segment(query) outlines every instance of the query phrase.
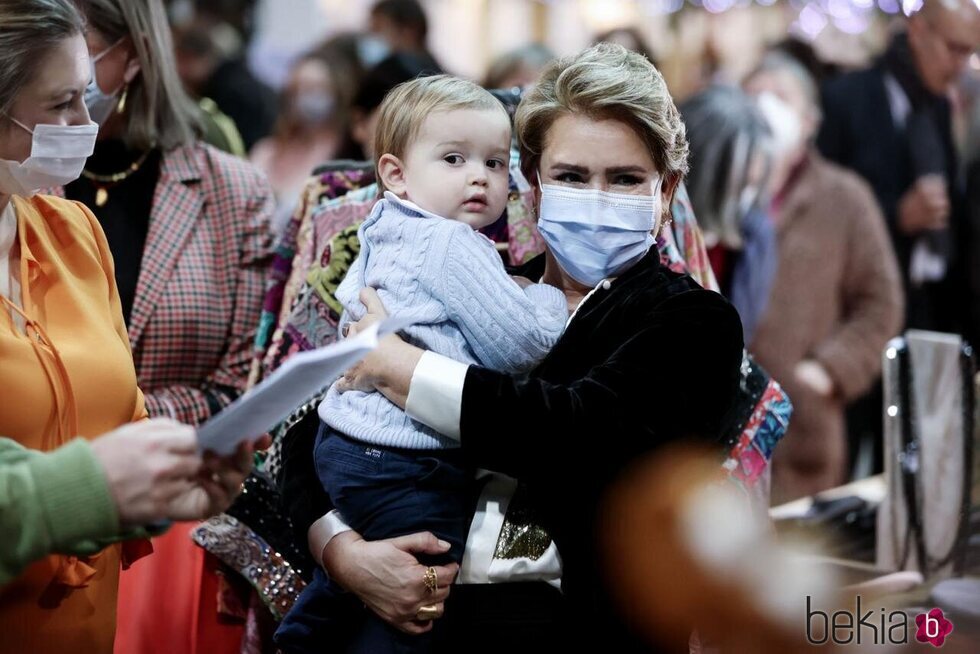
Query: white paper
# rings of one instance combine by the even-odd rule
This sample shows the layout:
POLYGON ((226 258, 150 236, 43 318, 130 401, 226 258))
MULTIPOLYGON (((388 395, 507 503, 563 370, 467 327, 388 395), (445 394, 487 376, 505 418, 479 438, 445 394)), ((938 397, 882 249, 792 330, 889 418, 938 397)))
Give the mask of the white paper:
POLYGON ((380 338, 409 326, 405 320, 388 319, 369 328, 353 337, 316 350, 295 354, 271 375, 198 428, 198 443, 200 451, 211 450, 221 455, 231 454, 240 443, 257 439, 280 423, 305 401, 332 383, 376 347, 380 338))
POLYGON ((923 238, 916 241, 910 261, 910 280, 915 284, 921 284, 925 282, 936 282, 941 281, 945 278, 947 270, 947 262, 945 257, 933 253, 923 238))

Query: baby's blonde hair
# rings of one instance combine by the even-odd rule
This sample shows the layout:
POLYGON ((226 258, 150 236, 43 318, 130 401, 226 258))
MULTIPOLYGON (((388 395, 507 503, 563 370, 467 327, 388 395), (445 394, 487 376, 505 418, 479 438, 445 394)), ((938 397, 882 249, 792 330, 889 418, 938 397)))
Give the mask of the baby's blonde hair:
MULTIPOLYGON (((448 75, 437 75, 418 78, 401 84, 388 93, 381 105, 375 137, 375 148, 376 162, 383 154, 390 154, 402 160, 409 146, 416 137, 425 119, 433 112, 465 109, 498 110, 507 117, 506 109, 493 95, 475 83, 448 75)), ((378 170, 379 186, 384 187, 378 170)))

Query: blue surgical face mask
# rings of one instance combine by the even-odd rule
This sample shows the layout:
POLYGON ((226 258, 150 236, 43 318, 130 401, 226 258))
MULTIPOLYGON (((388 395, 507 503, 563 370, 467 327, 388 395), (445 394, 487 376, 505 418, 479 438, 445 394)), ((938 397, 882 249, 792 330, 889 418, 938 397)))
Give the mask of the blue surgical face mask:
POLYGON ((100 53, 90 58, 91 72, 91 79, 84 93, 84 101, 91 119, 100 126, 107 120, 116 104, 119 88, 108 94, 104 93, 98 85, 96 73, 96 63, 109 52, 122 42, 121 38, 100 53))
POLYGON ((567 274, 580 283, 594 287, 604 279, 614 277, 626 271, 646 255, 656 242, 653 232, 659 218, 661 199, 661 181, 659 177, 650 195, 623 194, 553 185, 541 185, 541 200, 539 212, 538 229, 558 263, 567 274))
POLYGON ((324 125, 332 118, 335 108, 335 99, 327 93, 319 91, 304 91, 297 94, 293 100, 293 109, 298 119, 305 125, 311 127, 318 127, 324 125))
POLYGON ((358 57, 364 69, 368 69, 372 68, 383 60, 389 55, 391 51, 386 41, 372 34, 362 35, 358 40, 356 44, 358 57))

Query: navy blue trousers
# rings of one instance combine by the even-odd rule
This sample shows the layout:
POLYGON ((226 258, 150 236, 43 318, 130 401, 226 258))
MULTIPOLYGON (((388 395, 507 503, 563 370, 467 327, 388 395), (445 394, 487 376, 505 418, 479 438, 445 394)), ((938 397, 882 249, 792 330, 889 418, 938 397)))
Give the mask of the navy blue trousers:
MULTIPOLYGON (((451 550, 446 555, 418 557, 424 565, 439 565, 461 561, 466 537, 475 506, 473 472, 462 465, 457 451, 403 450, 380 447, 352 440, 321 425, 314 452, 318 474, 322 484, 345 521, 367 540, 378 540, 426 531, 451 544, 451 550)), ((437 619, 432 631, 420 636, 404 634, 386 624, 356 598, 327 577, 321 569, 316 569, 313 581, 303 592, 276 632, 275 641, 284 654, 320 654, 324 652, 344 652, 351 654, 419 653, 432 651, 434 634, 441 626, 437 619)))

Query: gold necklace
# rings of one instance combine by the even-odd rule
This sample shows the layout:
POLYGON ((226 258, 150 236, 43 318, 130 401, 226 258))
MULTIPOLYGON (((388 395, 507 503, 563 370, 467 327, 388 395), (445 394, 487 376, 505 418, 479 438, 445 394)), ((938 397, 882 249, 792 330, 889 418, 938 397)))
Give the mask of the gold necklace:
POLYGON ((86 179, 90 180, 96 187, 95 205, 100 208, 108 202, 108 190, 123 181, 138 171, 145 162, 154 148, 152 147, 147 150, 135 161, 124 170, 117 173, 105 175, 93 173, 86 169, 82 171, 82 176, 86 179))

